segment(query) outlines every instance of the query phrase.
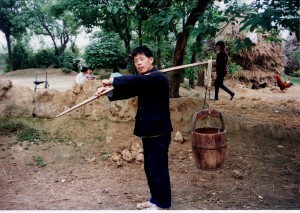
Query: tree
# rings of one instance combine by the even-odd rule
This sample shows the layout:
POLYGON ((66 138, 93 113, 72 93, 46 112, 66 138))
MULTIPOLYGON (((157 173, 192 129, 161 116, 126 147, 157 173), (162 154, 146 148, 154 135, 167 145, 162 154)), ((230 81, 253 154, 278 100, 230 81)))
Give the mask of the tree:
POLYGON ((11 1, 4 0, 0 0, 0 30, 5 34, 6 42, 7 40, 8 57, 9 71, 13 71, 12 52, 11 37, 17 37, 21 35, 22 33, 26 32, 26 27, 23 14, 21 10, 22 9, 20 9, 24 2, 21 0, 9 0, 11 1))
POLYGON ((66 48, 68 43, 72 40, 72 37, 76 37, 79 26, 75 21, 74 15, 69 11, 65 11, 63 7, 59 2, 48 0, 36 0, 32 1, 27 1, 26 8, 27 14, 29 18, 30 28, 35 34, 39 35, 50 36, 55 50, 55 55, 59 57, 63 54, 66 48))
MULTIPOLYGON (((195 6, 188 15, 186 20, 183 24, 183 28, 181 32, 180 32, 176 35, 177 40, 175 48, 173 62, 173 66, 178 66, 183 64, 183 62, 185 54, 185 49, 188 39, 190 35, 191 29, 196 23, 199 15, 203 14, 207 5, 212 1, 208 0, 198 0, 197 4, 195 6)), ((174 98, 179 97, 179 88, 183 78, 183 74, 182 70, 176 70, 172 72, 171 71, 170 80, 170 97, 174 98)))
POLYGON ((295 33, 299 42, 300 36, 300 17, 299 4, 299 0, 255 0, 249 7, 253 9, 249 12, 244 14, 243 20, 242 24, 244 24, 241 30, 243 30, 249 27, 249 29, 251 32, 260 27, 263 31, 272 32, 277 32, 283 29, 289 30, 291 32, 295 33))
POLYGON ((111 68, 118 67, 123 69, 126 68, 127 62, 127 57, 124 50, 124 46, 122 49, 122 44, 118 36, 115 34, 105 32, 101 31, 103 32, 97 32, 93 34, 93 40, 85 49, 84 58, 86 63, 90 66, 96 68, 111 68))

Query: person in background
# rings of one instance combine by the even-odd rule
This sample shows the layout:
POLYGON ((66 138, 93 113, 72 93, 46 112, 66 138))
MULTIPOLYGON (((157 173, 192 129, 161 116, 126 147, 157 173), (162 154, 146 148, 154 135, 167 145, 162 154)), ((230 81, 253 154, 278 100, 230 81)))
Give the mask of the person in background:
POLYGON ((222 41, 218 41, 215 46, 217 51, 216 67, 217 75, 214 85, 215 87, 215 95, 214 100, 218 100, 219 88, 223 89, 226 92, 231 96, 230 100, 232 100, 235 94, 235 93, 228 89, 224 84, 224 79, 228 72, 228 54, 225 48, 225 43, 222 41))
POLYGON ((113 78, 116 77, 122 76, 122 74, 120 72, 118 67, 115 67, 112 71, 111 76, 110 74, 110 78, 111 82, 113 78))
POLYGON ((152 64, 154 60, 152 51, 147 46, 140 46, 133 50, 132 55, 133 62, 139 74, 137 75, 125 75, 108 79, 102 81, 103 86, 98 89, 95 95, 100 97, 106 90, 106 86, 112 86, 115 88, 107 95, 110 101, 127 99, 133 97, 138 96, 138 104, 135 123, 134 134, 142 139, 144 154, 144 168, 151 194, 150 200, 146 202, 137 204, 137 208, 150 210, 167 209, 171 207, 171 189, 168 165, 168 152, 171 139, 171 133, 173 130, 170 118, 169 99, 169 81, 166 74, 157 70, 152 64))
POLYGON ((95 74, 94 76, 93 73, 93 68, 89 67, 88 66, 86 77, 87 80, 95 80, 96 78, 95 74))
POLYGON ((78 74, 77 75, 75 81, 76 83, 81 84, 86 80, 88 79, 86 78, 88 67, 82 67, 81 70, 82 71, 78 74))

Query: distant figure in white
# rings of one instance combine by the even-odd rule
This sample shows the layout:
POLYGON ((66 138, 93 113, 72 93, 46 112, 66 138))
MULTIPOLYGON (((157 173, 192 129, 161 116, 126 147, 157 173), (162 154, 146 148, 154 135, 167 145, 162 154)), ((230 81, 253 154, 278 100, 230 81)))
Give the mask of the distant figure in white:
POLYGON ((75 82, 79 84, 82 84, 86 79, 87 81, 86 74, 87 76, 88 67, 82 67, 81 71, 76 77, 76 78, 75 82))
POLYGON ((95 74, 94 76, 93 73, 93 69, 90 67, 82 67, 81 71, 76 77, 76 78, 75 82, 79 84, 82 84, 84 81, 89 80, 95 80, 96 78, 95 74))
POLYGON ((111 75, 110 76, 110 80, 114 81, 113 80, 113 78, 116 77, 122 76, 122 74, 120 72, 118 67, 115 67, 112 71, 111 75))

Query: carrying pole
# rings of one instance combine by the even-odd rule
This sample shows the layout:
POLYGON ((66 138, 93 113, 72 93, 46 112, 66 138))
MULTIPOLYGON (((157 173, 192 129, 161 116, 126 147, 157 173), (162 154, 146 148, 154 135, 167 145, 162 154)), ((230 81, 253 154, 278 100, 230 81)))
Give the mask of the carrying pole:
MULTIPOLYGON (((207 60, 209 61, 200 62, 184 65, 168 68, 160 70, 162 72, 167 72, 175 70, 187 68, 201 65, 209 63, 209 64, 213 61, 211 60, 207 60)), ((100 96, 93 95, 93 96, 78 104, 64 111, 56 116, 57 117, 59 117, 76 109, 96 99, 100 97, 100 96)), ((113 87, 110 87, 100 95, 102 96, 108 93, 114 89, 113 87)))

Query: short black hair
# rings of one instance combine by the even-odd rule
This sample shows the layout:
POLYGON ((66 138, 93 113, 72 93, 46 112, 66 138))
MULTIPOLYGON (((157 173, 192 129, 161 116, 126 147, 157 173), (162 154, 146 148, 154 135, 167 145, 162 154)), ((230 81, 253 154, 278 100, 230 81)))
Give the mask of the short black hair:
POLYGON ((92 67, 88 67, 88 69, 93 70, 93 68, 92 67))
POLYGON ((215 46, 218 46, 216 45, 220 46, 221 50, 224 50, 225 49, 225 45, 224 41, 220 40, 222 41, 218 41, 215 46))
POLYGON ((82 67, 81 70, 81 72, 86 72, 88 69, 88 67, 82 67))
POLYGON ((153 57, 153 53, 151 49, 146 46, 139 46, 137 47, 133 50, 131 55, 132 59, 133 60, 136 55, 139 54, 143 54, 147 57, 149 57, 147 58, 153 57))
POLYGON ((118 67, 114 67, 116 68, 113 68, 113 73, 119 72, 119 68, 118 67))

